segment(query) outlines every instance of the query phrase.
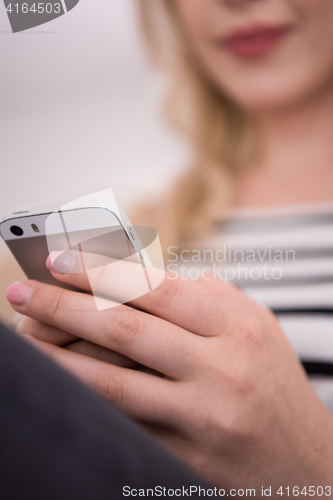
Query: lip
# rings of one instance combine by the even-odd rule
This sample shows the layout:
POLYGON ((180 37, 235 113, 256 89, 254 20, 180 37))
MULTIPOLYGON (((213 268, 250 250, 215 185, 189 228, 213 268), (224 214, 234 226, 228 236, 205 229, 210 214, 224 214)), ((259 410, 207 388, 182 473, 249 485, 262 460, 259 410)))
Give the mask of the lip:
POLYGON ((247 58, 252 58, 264 55, 274 48, 291 32, 291 28, 288 26, 278 26, 260 25, 256 24, 245 28, 235 30, 228 36, 220 40, 220 43, 236 56, 247 58))

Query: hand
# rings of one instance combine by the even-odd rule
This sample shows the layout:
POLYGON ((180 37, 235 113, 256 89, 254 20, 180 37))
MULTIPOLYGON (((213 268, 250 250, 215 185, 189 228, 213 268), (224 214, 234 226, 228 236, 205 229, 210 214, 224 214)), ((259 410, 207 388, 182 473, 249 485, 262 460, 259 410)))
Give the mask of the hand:
MULTIPOLYGON (((33 341, 39 348, 98 391, 132 417, 144 423, 156 437, 212 485, 225 488, 256 488, 258 495, 264 485, 276 492, 279 486, 325 486, 331 484, 333 475, 333 430, 332 417, 314 393, 300 364, 271 313, 252 302, 233 287, 214 282, 209 289, 201 284, 167 275, 162 284, 150 293, 133 301, 130 305, 138 309, 122 305, 97 313, 92 296, 69 291, 31 281, 21 285, 12 285, 8 297, 15 310, 39 322, 115 351, 161 374, 165 377, 111 365, 39 340, 33 341)), ((94 284, 102 294, 109 293, 112 297, 118 278, 110 275, 108 269, 101 268, 94 284)), ((52 272, 56 278, 84 290, 91 289, 85 274, 63 274, 52 272)))

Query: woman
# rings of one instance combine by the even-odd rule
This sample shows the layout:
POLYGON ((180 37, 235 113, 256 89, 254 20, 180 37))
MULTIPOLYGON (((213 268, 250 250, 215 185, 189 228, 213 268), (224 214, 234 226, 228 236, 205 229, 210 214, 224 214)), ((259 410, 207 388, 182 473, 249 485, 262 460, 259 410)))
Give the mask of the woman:
MULTIPOLYGON (((97 390, 133 418, 143 423, 163 443, 213 486, 228 488, 255 488, 258 496, 262 487, 271 489, 273 497, 286 493, 288 487, 315 497, 331 495, 333 472, 333 417, 314 392, 298 359, 285 337, 274 315, 222 280, 206 280, 208 274, 202 270, 201 284, 168 275, 160 287, 129 304, 98 313, 92 309, 92 297, 32 282, 11 285, 7 296, 14 309, 26 317, 19 330, 38 347, 97 390)), ((309 242, 314 243, 322 228, 330 230, 329 207, 322 205, 333 198, 333 63, 333 0, 185 0, 161 1, 143 2, 144 21, 153 46, 162 52, 164 61, 174 78, 173 97, 174 111, 183 111, 178 121, 189 134, 196 152, 196 164, 182 181, 155 225, 159 227, 169 256, 181 249, 221 247, 221 240, 216 226, 228 206, 235 214, 223 215, 227 222, 225 234, 242 243, 237 250, 246 250, 240 235, 243 224, 242 211, 262 207, 261 213, 249 222, 260 222, 256 237, 252 235, 254 257, 263 258, 258 241, 265 238, 265 226, 260 225, 264 214, 279 240, 292 216, 292 234, 300 235, 299 225, 312 220, 309 242), (270 212, 269 208, 291 205, 304 207, 282 212, 270 212)), ((84 275, 58 273, 48 259, 47 265, 58 280, 89 290, 89 282, 84 275)), ((100 293, 112 293, 118 277, 99 275, 100 293)), ((289 246, 269 248, 270 241, 267 237, 266 250, 282 250, 281 273, 295 269, 282 255, 289 246)), ((293 310, 295 291, 286 297, 282 286, 276 304, 281 304, 281 293, 293 310)), ((326 294, 319 312, 328 314, 330 296, 326 294)), ((240 279, 249 289, 256 278, 252 273, 249 283, 243 270, 240 279)), ((256 298, 266 301, 267 287, 262 286, 256 298)), ((326 241, 324 250, 330 254, 330 241, 326 241)), ((320 250, 313 244, 302 249, 320 250)), ((319 292, 329 294, 330 289, 325 287, 319 292)), ((308 303, 300 298, 304 311, 308 303)), ((313 336, 321 332, 314 326, 313 336)))

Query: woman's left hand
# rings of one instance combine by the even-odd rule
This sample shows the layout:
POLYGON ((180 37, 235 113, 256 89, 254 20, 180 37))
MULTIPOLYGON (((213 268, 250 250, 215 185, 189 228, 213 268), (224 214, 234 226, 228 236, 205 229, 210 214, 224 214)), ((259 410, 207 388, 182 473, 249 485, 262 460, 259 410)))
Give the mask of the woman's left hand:
MULTIPOLYGON (((10 286, 7 296, 16 311, 51 329, 78 337, 119 354, 153 370, 148 373, 122 366, 116 366, 35 338, 34 344, 133 418, 143 423, 166 446, 213 486, 224 488, 255 488, 258 496, 262 488, 272 487, 273 497, 279 487, 330 486, 333 478, 333 418, 314 393, 297 358, 284 336, 274 316, 267 310, 254 303, 239 290, 216 280, 198 283, 167 274, 161 285, 127 305, 121 305, 98 312, 91 296, 32 281, 10 286)), ((85 290, 90 290, 90 284, 85 274, 63 274, 51 271, 55 278, 85 290)), ((105 295, 105 282, 112 289, 113 278, 106 267, 96 283, 105 295)))

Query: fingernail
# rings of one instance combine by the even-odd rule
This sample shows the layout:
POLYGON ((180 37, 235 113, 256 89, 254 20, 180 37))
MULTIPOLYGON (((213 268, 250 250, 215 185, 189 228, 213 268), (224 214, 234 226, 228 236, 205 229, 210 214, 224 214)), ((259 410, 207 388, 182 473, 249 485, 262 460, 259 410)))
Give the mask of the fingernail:
POLYGON ((48 257, 46 261, 46 267, 57 272, 62 273, 70 273, 74 268, 76 261, 75 257, 72 255, 61 252, 61 253, 56 252, 52 252, 48 257))
POLYGON ((27 304, 31 296, 33 291, 32 287, 22 283, 14 282, 8 289, 6 295, 7 300, 13 304, 19 306, 23 306, 27 304))

